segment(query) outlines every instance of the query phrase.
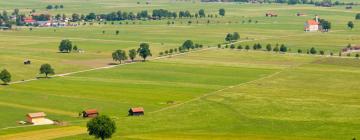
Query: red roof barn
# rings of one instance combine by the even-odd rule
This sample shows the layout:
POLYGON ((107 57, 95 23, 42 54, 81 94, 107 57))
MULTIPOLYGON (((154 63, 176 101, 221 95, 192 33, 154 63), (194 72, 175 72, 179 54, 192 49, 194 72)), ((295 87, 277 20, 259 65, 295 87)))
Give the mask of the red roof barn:
POLYGON ((82 116, 85 117, 97 117, 99 114, 97 110, 95 109, 87 109, 89 110, 85 110, 82 112, 82 116))
POLYGON ((138 107, 134 108, 130 108, 129 111, 129 116, 137 116, 144 115, 144 109, 141 107, 138 107))

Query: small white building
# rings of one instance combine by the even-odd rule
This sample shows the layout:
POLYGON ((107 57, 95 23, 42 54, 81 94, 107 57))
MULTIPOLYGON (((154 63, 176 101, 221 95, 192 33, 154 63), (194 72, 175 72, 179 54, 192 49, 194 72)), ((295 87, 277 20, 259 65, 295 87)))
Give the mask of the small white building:
POLYGON ((309 32, 318 31, 319 29, 319 24, 320 24, 318 20, 318 16, 316 16, 315 20, 309 20, 306 22, 305 23, 304 31, 309 32))
POLYGON ((53 121, 46 118, 45 119, 46 115, 44 112, 37 112, 35 113, 29 113, 26 115, 27 119, 27 122, 32 124, 35 125, 45 125, 54 124, 54 122, 53 121))

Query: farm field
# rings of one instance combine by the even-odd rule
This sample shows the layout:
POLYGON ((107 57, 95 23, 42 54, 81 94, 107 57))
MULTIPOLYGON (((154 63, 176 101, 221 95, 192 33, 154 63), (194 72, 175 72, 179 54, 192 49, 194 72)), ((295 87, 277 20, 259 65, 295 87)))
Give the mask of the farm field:
POLYGON ((28 12, 35 8, 37 13, 64 14, 69 16, 73 13, 89 14, 89 12, 108 13, 119 10, 137 12, 142 10, 165 9, 172 11, 188 10, 192 12, 204 9, 207 14, 217 14, 220 7, 226 9, 226 17, 206 18, 121 21, 80 25, 76 27, 53 28, 47 27, 14 27, 14 30, 0 31, 0 70, 5 69, 11 72, 13 84, 0 86, 0 139, 19 140, 51 139, 64 140, 72 139, 93 140, 94 136, 89 136, 86 130, 86 123, 90 120, 78 116, 79 112, 93 108, 115 120, 118 129, 111 139, 146 140, 151 139, 158 140, 169 139, 186 140, 225 139, 244 140, 248 139, 291 140, 307 139, 312 140, 351 140, 360 138, 360 97, 359 93, 360 75, 360 61, 355 55, 338 57, 339 51, 349 44, 360 45, 360 31, 355 16, 360 10, 360 6, 355 6, 350 10, 345 10, 345 6, 338 6, 327 8, 309 5, 217 3, 184 2, 168 0, 153 0, 151 5, 146 5, 144 0, 138 0, 140 4, 132 0, 89 0, 85 2, 80 0, 47 1, 39 0, 16 0, 10 1, 0 0, 0 10, 6 10, 10 12, 16 7, 22 12, 28 12), (149 43, 152 53, 147 62, 139 62, 115 66, 110 54, 117 49, 128 50, 137 48, 143 42, 149 43), (31 126, 17 124, 24 120, 27 112, 46 112, 48 118, 62 122, 62 125, 31 126), (316 14, 332 23, 331 32, 303 32, 305 20, 313 19, 316 14), (188 39, 205 46, 203 48, 172 56, 160 57, 159 53, 174 48, 178 48, 188 39), (224 39, 227 33, 238 32, 241 39, 232 44, 252 47, 257 42, 263 46, 262 50, 244 50, 225 48, 228 43, 224 39), (69 39, 81 49, 84 53, 58 53, 58 46, 62 39, 69 39), (56 77, 45 79, 37 79, 40 65, 49 62, 55 69, 56 77), (289 49, 287 53, 265 52, 265 44, 285 44, 289 49), (140 117, 128 117, 129 108, 143 106, 146 114, 140 117), (305 52, 312 47, 324 51, 325 55, 309 55, 305 52), (66 8, 55 10, 45 10, 48 4, 63 4, 66 8), (265 13, 271 11, 277 13, 279 17, 265 17, 265 13), (354 21, 355 29, 347 29, 347 21, 354 21), (27 59, 32 61, 31 65, 22 64, 27 59), (308 15, 297 17, 297 12, 308 15), (298 49, 302 50, 304 54, 297 54, 298 49), (175 23, 168 25, 168 20, 175 23), (221 49, 216 46, 222 44, 221 49))

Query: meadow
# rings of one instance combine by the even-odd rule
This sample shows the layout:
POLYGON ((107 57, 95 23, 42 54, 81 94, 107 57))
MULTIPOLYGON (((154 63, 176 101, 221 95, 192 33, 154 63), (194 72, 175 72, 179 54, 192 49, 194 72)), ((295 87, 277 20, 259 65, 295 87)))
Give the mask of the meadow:
POLYGON ((114 119, 118 128, 112 139, 182 139, 293 139, 348 139, 359 138, 359 94, 359 60, 353 57, 341 58, 328 56, 332 51, 335 55, 348 44, 359 44, 360 34, 354 17, 360 10, 359 6, 354 6, 352 10, 345 10, 344 6, 325 8, 308 5, 260 4, 176 2, 164 0, 153 0, 152 5, 145 5, 145 0, 140 0, 140 5, 131 0, 104 0, 100 2, 96 0, 89 0, 85 3, 79 0, 50 1, 32 0, 17 0, 15 1, 1 1, 0 9, 11 10, 18 7, 22 11, 29 11, 35 8, 39 13, 64 14, 97 12, 106 13, 118 10, 138 12, 145 9, 149 10, 162 8, 173 11, 188 10, 195 12, 203 7, 207 13, 216 14, 219 8, 226 8, 226 17, 198 19, 171 19, 144 21, 131 21, 127 24, 116 22, 60 28, 26 28, 22 27, 9 31, 0 31, 0 69, 6 68, 10 71, 15 82, 34 78, 38 75, 38 67, 44 63, 52 64, 57 74, 72 72, 107 66, 112 63, 111 54, 116 49, 127 50, 138 47, 141 42, 149 42, 153 55, 149 61, 78 73, 64 76, 38 80, 4 86, 0 86, 0 131, 0 139, 94 139, 86 133, 86 119, 78 117, 78 113, 85 109, 95 108, 114 119), (289 53, 282 54, 272 52, 218 48, 216 44, 225 44, 225 34, 238 31, 241 39, 235 45, 269 44, 285 44, 291 49, 289 53), (43 111, 47 113, 49 118, 63 122, 65 126, 25 126, 17 124, 17 121, 25 120, 25 113, 43 111), (204 49, 169 57, 157 58, 159 53, 167 49, 180 47, 187 38, 204 45, 204 49), (309 33, 303 32, 303 23, 317 15, 332 22, 332 30, 327 33, 315 32, 309 33), (58 53, 58 45, 62 39, 69 39, 86 52, 82 53, 58 53), (315 56, 304 54, 296 54, 298 49, 306 50, 312 47, 325 51, 327 56, 315 56), (128 109, 137 106, 145 107, 145 115, 140 117, 127 117, 128 109), (63 4, 66 8, 59 10, 44 10, 48 4, 63 4), (276 18, 264 17, 267 11, 275 12, 280 16, 276 18), (346 27, 347 21, 354 21, 356 27, 351 30, 346 27), (34 64, 22 65, 25 59, 30 59, 34 64), (304 13, 308 16, 296 17, 296 12, 304 13), (174 24, 167 25, 167 21, 174 21, 174 24), (114 34, 116 30, 120 31, 118 35, 114 34), (190 20, 193 24, 186 24, 190 20))

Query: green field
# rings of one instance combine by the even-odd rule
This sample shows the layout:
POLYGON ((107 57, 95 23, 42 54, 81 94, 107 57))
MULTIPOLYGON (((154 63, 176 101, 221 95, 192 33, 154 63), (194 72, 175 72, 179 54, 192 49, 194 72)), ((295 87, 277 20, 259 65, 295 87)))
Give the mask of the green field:
POLYGON ((140 5, 131 0, 89 0, 85 2, 80 0, 49 1, 37 0, 18 0, 8 1, 2 0, 0 6, 0 10, 12 10, 18 7, 22 13, 36 9, 37 13, 63 14, 81 13, 86 14, 90 12, 107 13, 119 10, 135 12, 162 8, 172 11, 187 10, 194 12, 204 8, 206 13, 216 14, 219 8, 226 8, 226 17, 197 19, 173 19, 142 21, 122 21, 130 24, 120 24, 118 20, 112 24, 81 25, 77 27, 51 28, 38 28, 18 27, 14 30, 0 31, 0 69, 6 68, 13 76, 13 82, 31 79, 40 76, 38 70, 41 64, 50 63, 55 69, 56 74, 76 72, 68 75, 13 84, 6 86, 0 86, 0 139, 94 139, 86 133, 86 123, 88 119, 79 118, 78 113, 85 109, 96 108, 103 114, 111 117, 116 121, 118 129, 111 139, 148 140, 176 139, 180 140, 197 139, 201 140, 210 139, 267 139, 276 140, 325 139, 344 140, 359 139, 360 123, 360 98, 358 94, 360 81, 360 60, 353 57, 329 57, 331 52, 336 55, 348 44, 360 44, 360 32, 354 15, 360 12, 360 6, 355 6, 350 10, 345 10, 345 6, 337 6, 329 8, 316 7, 312 5, 258 4, 185 2, 166 0, 153 0, 151 5, 145 5, 145 0, 140 0, 140 5), (153 55, 149 61, 86 71, 90 69, 109 66, 112 62, 111 53, 117 49, 127 50, 138 47, 141 42, 149 42, 153 55), (264 50, 265 44, 285 44, 291 49, 289 53, 282 54, 273 52, 216 48, 217 44, 225 44, 225 34, 238 31, 241 39, 235 45, 251 45, 261 43, 264 50), (39 111, 47 112, 48 118, 64 122, 65 126, 25 126, 16 123, 24 119, 27 113, 39 111), (169 57, 158 57, 159 52, 172 48, 177 48, 187 39, 205 45, 204 49, 169 57), (307 33, 303 31, 304 22, 317 15, 332 22, 332 30, 327 33, 315 32, 307 33), (58 44, 63 39, 69 39, 86 52, 82 53, 58 53, 58 44), (127 117, 129 107, 144 107, 146 115, 139 117, 127 117), (298 49, 306 50, 312 47, 325 51, 325 56, 301 54, 296 53, 298 49), (47 4, 63 4, 65 9, 45 11, 47 4), (272 18, 264 16, 267 11, 276 12, 280 17, 272 18), (346 27, 347 21, 354 21, 356 27, 351 30, 346 27), (34 64, 22 65, 25 59, 30 59, 34 64), (305 17, 296 17, 296 12, 307 13, 305 17), (167 25, 167 21, 174 21, 175 24, 167 25), (114 34, 116 30, 120 31, 119 35, 114 34), (192 24, 186 24, 190 20, 192 24))

